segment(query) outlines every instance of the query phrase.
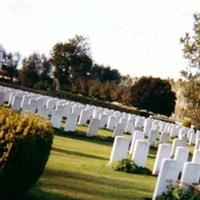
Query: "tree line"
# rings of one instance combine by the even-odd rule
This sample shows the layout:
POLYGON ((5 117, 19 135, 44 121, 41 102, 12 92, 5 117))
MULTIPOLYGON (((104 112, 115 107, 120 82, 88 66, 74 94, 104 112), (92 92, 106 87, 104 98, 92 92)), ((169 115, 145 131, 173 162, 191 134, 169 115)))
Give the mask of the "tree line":
POLYGON ((159 78, 147 77, 142 77, 133 84, 123 84, 123 82, 132 82, 125 79, 131 79, 131 76, 122 76, 117 69, 113 69, 109 66, 99 65, 92 59, 91 52, 87 38, 80 36, 75 36, 75 37, 65 42, 56 43, 53 47, 48 58, 44 55, 33 53, 22 60, 22 68, 16 71, 14 69, 11 77, 17 75, 18 82, 22 85, 31 88, 50 91, 67 91, 72 93, 106 101, 115 101, 127 105, 131 105, 141 109, 145 109, 157 113, 163 114, 169 116, 174 111, 176 96, 174 92, 172 92, 170 83, 166 80, 163 80, 159 78))

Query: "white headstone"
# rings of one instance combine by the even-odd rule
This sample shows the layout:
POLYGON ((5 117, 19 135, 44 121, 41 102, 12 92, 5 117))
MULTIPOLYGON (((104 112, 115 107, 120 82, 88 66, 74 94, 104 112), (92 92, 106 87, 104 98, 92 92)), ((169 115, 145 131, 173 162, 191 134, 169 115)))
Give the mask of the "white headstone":
POLYGON ((127 158, 128 150, 130 142, 130 139, 123 136, 116 136, 114 140, 114 144, 113 145, 111 154, 110 159, 110 164, 115 161, 119 161, 123 159, 127 158))
POLYGON ((97 132, 99 128, 99 119, 92 118, 89 125, 87 132, 87 136, 90 137, 98 135, 97 134, 97 132))
POLYGON ((152 200, 156 200, 157 197, 163 194, 163 193, 168 191, 168 187, 169 185, 168 181, 172 181, 172 184, 176 184, 175 183, 178 178, 179 172, 179 163, 177 161, 170 159, 164 159, 161 164, 160 171, 159 175, 158 176, 152 200))
POLYGON ((124 124, 122 123, 118 123, 115 128, 113 132, 113 137, 120 136, 122 136, 125 128, 124 129, 124 124))
POLYGON ((200 175, 200 164, 196 163, 189 162, 185 162, 184 164, 183 171, 181 178, 181 184, 192 185, 194 183, 199 183, 200 175))
POLYGON ((65 126, 64 131, 67 132, 74 132, 76 129, 77 121, 78 119, 78 115, 73 113, 72 113, 68 116, 65 126))
POLYGON ((156 157, 154 164, 152 175, 153 173, 154 175, 159 173, 162 160, 164 159, 168 159, 170 158, 171 150, 171 145, 169 144, 159 144, 159 145, 156 157))
POLYGON ((151 130, 149 136, 148 140, 150 144, 150 146, 156 146, 156 141, 158 137, 159 133, 157 130, 151 130))
POLYGON ((81 110, 81 111, 78 123, 80 125, 87 125, 88 118, 89 119, 90 119, 88 110, 81 110))
POLYGON ((62 121, 62 116, 61 116, 59 111, 54 111, 53 113, 52 111, 51 119, 52 127, 60 129, 62 121))
POLYGON ((186 146, 185 142, 183 140, 176 138, 173 140, 172 147, 171 156, 173 156, 175 152, 177 147, 180 146, 186 146))
POLYGON ((22 96, 14 95, 11 103, 11 108, 16 111, 19 111, 21 108, 22 96))
POLYGON ((169 138, 169 133, 165 132, 162 132, 160 136, 160 141, 158 142, 163 143, 167 143, 169 138))
POLYGON ((180 172, 182 172, 184 163, 187 162, 189 154, 189 149, 188 151, 187 147, 178 146, 176 149, 174 157, 174 161, 175 159, 179 164, 180 168, 180 172))
POLYGON ((141 167, 145 167, 146 163, 149 150, 150 146, 150 143, 144 140, 136 140, 136 142, 134 150, 132 157, 132 159, 135 163, 137 166, 141 167))
POLYGON ((194 149, 194 153, 192 158, 192 162, 200 164, 200 149, 196 149, 195 151, 194 149))
POLYGON ((132 137, 130 151, 129 151, 131 155, 134 151, 135 145, 136 144, 136 140, 140 139, 144 139, 144 132, 136 130, 136 131, 133 132, 132 137))

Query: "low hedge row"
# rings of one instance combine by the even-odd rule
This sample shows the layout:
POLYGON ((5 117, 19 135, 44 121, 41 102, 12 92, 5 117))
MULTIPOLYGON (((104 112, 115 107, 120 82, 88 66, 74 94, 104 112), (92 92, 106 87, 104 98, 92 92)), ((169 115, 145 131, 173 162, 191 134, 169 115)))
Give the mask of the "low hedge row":
MULTIPOLYGON (((95 99, 88 97, 83 96, 78 94, 73 94, 69 92, 63 91, 58 92, 54 91, 50 91, 38 90, 30 88, 25 87, 20 85, 3 82, 1 80, 0 85, 1 85, 14 88, 36 93, 50 96, 55 97, 66 99, 71 101, 80 102, 80 103, 93 105, 110 109, 116 110, 118 111, 130 113, 142 116, 147 117, 151 114, 150 113, 144 110, 139 110, 135 108, 121 105, 122 104, 115 104, 101 100, 95 99)), ((151 115, 153 114, 152 112, 151 115)))

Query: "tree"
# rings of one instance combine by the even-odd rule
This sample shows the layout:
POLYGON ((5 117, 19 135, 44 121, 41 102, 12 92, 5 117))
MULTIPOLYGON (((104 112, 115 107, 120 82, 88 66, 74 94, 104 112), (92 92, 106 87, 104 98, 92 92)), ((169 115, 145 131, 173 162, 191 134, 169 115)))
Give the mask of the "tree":
POLYGON ((188 61, 189 66, 185 70, 181 71, 182 76, 185 78, 183 95, 184 95, 189 105, 190 103, 191 107, 194 107, 199 108, 200 106, 200 70, 199 72, 200 66, 200 14, 194 14, 194 22, 193 31, 192 35, 188 33, 184 34, 186 35, 180 39, 181 42, 183 46, 183 55, 188 61))
POLYGON ((183 94, 188 104, 188 108, 186 111, 186 115, 187 115, 192 118, 194 124, 198 124, 199 127, 200 123, 200 116, 198 116, 200 113, 200 13, 196 13, 192 16, 194 16, 194 21, 193 32, 189 34, 190 33, 185 33, 185 36, 180 39, 180 41, 183 46, 183 53, 184 59, 185 57, 188 62, 188 67, 184 70, 181 72, 183 77, 186 79, 184 80, 182 85, 183 89, 183 94))
POLYGON ((20 54, 18 52, 14 53, 7 53, 5 52, 3 56, 3 61, 2 65, 3 75, 5 75, 9 77, 10 77, 11 82, 12 82, 14 77, 17 77, 18 74, 17 67, 20 60, 20 54))
POLYGON ((65 85, 66 84, 70 82, 68 81, 81 77, 86 77, 90 75, 91 69, 93 64, 91 56, 90 51, 89 45, 86 38, 82 36, 75 36, 74 38, 70 39, 66 42, 62 42, 55 44, 51 52, 51 59, 50 57, 51 62, 55 67, 54 77, 57 79, 57 84, 59 84, 58 88, 65 85))
POLYGON ((20 80, 22 84, 27 86, 30 87, 35 87, 38 89, 46 89, 52 84, 52 80, 51 73, 52 67, 45 55, 41 55, 36 53, 34 53, 23 59, 22 62, 22 68, 20 71, 20 80), (42 88, 37 88, 40 87, 42 88))
POLYGON ((117 69, 112 69, 108 66, 109 67, 106 67, 102 65, 94 64, 94 65, 91 72, 91 77, 93 78, 97 78, 101 81, 103 82, 112 81, 116 83, 119 83, 121 80, 121 75, 117 69))
POLYGON ((143 109, 147 109, 145 110, 165 115, 170 116, 174 110, 176 97, 175 93, 171 90, 171 86, 167 80, 163 80, 159 78, 147 77, 141 77, 131 88, 131 95, 132 105, 138 108, 143 109))

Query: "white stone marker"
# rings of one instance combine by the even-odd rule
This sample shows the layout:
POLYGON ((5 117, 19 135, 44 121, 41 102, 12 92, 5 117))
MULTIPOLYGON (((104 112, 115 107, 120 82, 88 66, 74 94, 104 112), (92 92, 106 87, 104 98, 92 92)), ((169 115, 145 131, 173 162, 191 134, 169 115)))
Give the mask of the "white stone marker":
POLYGON ((174 160, 178 161, 180 168, 180 172, 182 172, 184 163, 188 161, 189 151, 187 148, 187 147, 178 146, 176 149, 174 157, 174 160))
POLYGON ((196 140, 195 149, 200 149, 200 139, 198 139, 196 140))
POLYGON ((97 132, 99 128, 99 119, 92 118, 89 125, 87 132, 87 136, 90 137, 98 135, 97 134, 97 132))
POLYGON ((108 120, 108 116, 110 115, 106 114, 101 114, 99 118, 100 120, 99 124, 99 128, 105 128, 108 120))
POLYGON ((117 161, 127 158, 128 150, 130 142, 130 139, 123 136, 116 136, 114 140, 114 141, 111 154, 110 158, 110 162, 108 163, 112 164, 113 161, 117 161))
POLYGON ((87 123, 88 118, 89 114, 88 110, 81 110, 81 111, 78 123, 80 125, 86 125, 87 123))
POLYGON ((107 128, 108 129, 113 131, 117 122, 117 117, 111 115, 108 117, 107 128))
POLYGON ((192 185, 194 183, 199 183, 200 175, 200 164, 190 162, 186 162, 184 163, 183 172, 181 178, 181 184, 192 185))
POLYGON ((144 132, 136 130, 135 130, 132 135, 131 145, 129 153, 132 154, 134 151, 135 146, 136 142, 136 140, 140 139, 144 139, 144 132))
POLYGON ((159 176, 158 176, 152 200, 156 200, 157 197, 161 195, 162 195, 162 193, 167 191, 168 189, 168 181, 172 181, 172 184, 176 184, 175 183, 178 178, 179 172, 179 163, 177 161, 170 159, 164 159, 161 164, 159 176))
POLYGON ((158 142, 163 143, 167 143, 167 142, 169 138, 169 133, 165 132, 164 132, 162 133, 161 133, 160 137, 160 141, 158 142))
POLYGON ((171 156, 173 156, 175 152, 177 147, 180 146, 185 146, 185 142, 183 140, 176 138, 173 140, 172 147, 171 156))
POLYGON ((194 132, 195 131, 191 131, 190 133, 189 140, 189 145, 194 145, 195 143, 196 136, 194 132))
POLYGON ((38 112, 37 112, 41 117, 45 118, 49 117, 47 116, 51 114, 51 110, 50 112, 49 109, 43 107, 39 107, 38 110, 38 112))
POLYGON ((194 153, 192 158, 192 162, 200 164, 200 149, 196 149, 195 151, 194 149, 194 153))
POLYGON ((157 175, 159 173, 161 164, 163 159, 168 159, 170 158, 171 150, 171 145, 169 144, 159 144, 158 150, 156 155, 156 159, 155 160, 152 174, 157 175))
POLYGON ((51 116, 51 119, 52 127, 60 129, 62 121, 62 115, 61 117, 60 112, 56 111, 54 111, 51 116))
POLYGON ((150 131, 152 127, 152 119, 149 118, 145 120, 144 123, 144 132, 145 136, 149 137, 150 131))
POLYGON ((155 130, 151 130, 149 136, 148 141, 150 144, 150 146, 156 146, 156 140, 159 134, 159 132, 155 130))
POLYGON ((78 119, 78 115, 73 113, 72 113, 68 116, 65 126, 64 131, 67 132, 74 132, 76 129, 77 121, 78 119))
POLYGON ((11 103, 11 108, 16 111, 19 111, 21 107, 22 97, 23 96, 14 95, 11 103))
POLYGON ((0 106, 4 104, 4 92, 0 92, 0 106))
POLYGON ((129 119, 127 123, 125 128, 125 132, 130 133, 132 133, 133 127, 134 129, 135 119, 129 119))
POLYGON ((145 167, 145 166, 147 159, 148 154, 150 146, 150 143, 144 140, 136 140, 136 142, 134 150, 132 157, 132 159, 135 163, 137 166, 141 167, 145 167))
POLYGON ((122 136, 125 128, 124 129, 124 124, 122 123, 118 123, 115 128, 112 135, 114 136, 112 137, 121 136, 122 136))

